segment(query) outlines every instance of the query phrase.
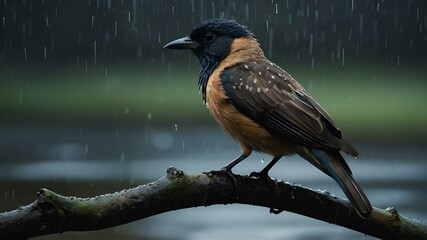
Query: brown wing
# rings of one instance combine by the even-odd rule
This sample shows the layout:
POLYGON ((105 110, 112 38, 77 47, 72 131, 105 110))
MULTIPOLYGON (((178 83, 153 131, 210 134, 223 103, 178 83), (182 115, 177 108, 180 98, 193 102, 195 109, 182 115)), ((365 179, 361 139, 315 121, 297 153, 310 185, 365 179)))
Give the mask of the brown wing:
POLYGON ((310 95, 306 92, 302 86, 298 83, 287 73, 276 65, 264 59, 253 61, 240 63, 224 70, 221 75, 221 81, 229 102, 241 112, 263 126, 272 133, 285 138, 310 147, 332 149, 345 151, 353 156, 357 156, 357 151, 342 139, 341 133, 332 119, 310 95))

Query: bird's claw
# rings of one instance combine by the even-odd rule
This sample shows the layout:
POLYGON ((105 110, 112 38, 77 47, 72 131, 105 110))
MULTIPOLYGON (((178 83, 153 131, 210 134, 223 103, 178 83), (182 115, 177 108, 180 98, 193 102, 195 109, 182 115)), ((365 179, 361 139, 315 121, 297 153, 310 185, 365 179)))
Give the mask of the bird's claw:
POLYGON ((251 172, 249 176, 249 177, 253 178, 252 177, 260 179, 270 181, 268 182, 273 181, 274 181, 274 180, 270 178, 267 172, 261 171, 259 172, 251 172))
MULTIPOLYGON (((253 177, 268 182, 268 185, 273 195, 273 199, 272 203, 274 204, 276 202, 277 198, 279 195, 279 188, 276 181, 269 176, 267 172, 263 171, 259 171, 261 172, 253 172, 248 176, 253 177)), ((270 213, 277 214, 279 214, 284 211, 276 208, 270 208, 270 213)))
POLYGON ((235 198, 238 199, 237 184, 237 182, 235 177, 233 173, 230 168, 224 167, 219 170, 214 170, 209 172, 208 174, 225 174, 227 178, 232 183, 234 194, 235 192, 235 198))
POLYGON ((275 194, 276 195, 278 195, 279 191, 278 187, 277 182, 268 175, 269 174, 262 171, 260 172, 254 172, 250 173, 249 177, 254 177, 264 181, 268 182, 268 184, 270 188, 275 194))
POLYGON ((249 176, 250 177, 252 178, 265 179, 269 178, 269 176, 261 172, 251 172, 249 176))

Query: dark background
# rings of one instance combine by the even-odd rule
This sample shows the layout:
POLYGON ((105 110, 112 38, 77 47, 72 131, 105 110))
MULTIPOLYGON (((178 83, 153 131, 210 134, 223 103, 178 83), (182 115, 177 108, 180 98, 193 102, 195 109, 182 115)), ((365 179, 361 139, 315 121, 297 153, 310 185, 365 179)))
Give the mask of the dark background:
POLYGON ((16 64, 43 67, 61 66, 84 67, 86 60, 89 66, 111 64, 127 65, 154 64, 166 64, 174 61, 160 49, 169 40, 189 32, 191 28, 203 20, 214 17, 224 17, 234 19, 252 29, 263 46, 268 57, 280 62, 310 65, 313 58, 315 62, 326 61, 341 64, 342 50, 348 63, 369 59, 396 66, 399 57, 403 62, 425 61, 427 51, 426 38, 426 13, 424 1, 275 1, 268 3, 261 1, 119 1, 105 1, 99 0, 77 1, 5 1, 1 3, 0 46, 0 61, 4 67, 16 64), (96 48, 96 61, 94 53, 96 48))
MULTIPOLYGON (((323 1, 141 1, 95 1, 2 0, 0 4, 0 211, 10 210, 34 201, 39 187, 45 187, 66 195, 87 197, 131 187, 160 178, 170 165, 195 173, 220 168, 240 153, 237 144, 218 127, 203 104, 197 86, 199 63, 190 52, 165 50, 163 46, 174 39, 185 36, 203 20, 214 17, 233 19, 249 27, 257 37, 267 57, 278 64, 298 80, 333 117, 347 139, 359 150, 361 156, 357 160, 346 157, 355 177, 374 205, 383 208, 394 206, 404 214, 422 220, 427 219, 424 201, 426 194, 427 100, 427 4, 423 1, 343 1, 339 0, 323 1)), ((102 239, 109 238, 132 239, 237 239, 373 239, 349 230, 288 213, 270 216, 267 209, 234 205, 192 209, 169 213, 102 231, 56 235, 39 239, 102 239)), ((275 178, 329 191, 337 195, 344 196, 336 183, 296 156, 282 159, 271 173, 275 178)), ((236 167, 236 173, 245 174, 261 169, 271 157, 254 153, 249 159, 236 167)))

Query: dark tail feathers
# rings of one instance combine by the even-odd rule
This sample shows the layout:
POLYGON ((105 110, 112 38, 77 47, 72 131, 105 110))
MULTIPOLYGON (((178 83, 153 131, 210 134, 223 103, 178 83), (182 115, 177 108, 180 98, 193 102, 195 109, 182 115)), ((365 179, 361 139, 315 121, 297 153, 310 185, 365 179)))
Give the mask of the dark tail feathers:
POLYGON ((364 193, 361 188, 353 178, 351 173, 345 161, 342 157, 339 152, 335 152, 318 149, 311 149, 313 154, 326 171, 338 184, 349 199, 352 204, 360 215, 365 218, 369 216, 372 211, 372 207, 369 200, 364 193))

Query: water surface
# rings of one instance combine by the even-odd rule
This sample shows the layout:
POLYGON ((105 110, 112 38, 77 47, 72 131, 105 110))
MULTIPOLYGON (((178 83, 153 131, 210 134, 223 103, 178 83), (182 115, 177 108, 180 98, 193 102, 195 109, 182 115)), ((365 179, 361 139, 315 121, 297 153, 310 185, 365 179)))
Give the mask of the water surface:
MULTIPOLYGON (((49 127, 34 127, 30 129, 10 127, 3 129, 2 142, 2 160, 0 171, 0 188, 4 195, 0 199, 1 211, 10 210, 34 201, 37 190, 41 187, 46 187, 61 194, 87 197, 128 188, 155 180, 165 175, 168 166, 174 166, 187 172, 196 173, 220 168, 239 154, 238 146, 216 127, 200 128, 178 127, 154 127, 139 129, 90 128, 84 127, 65 129, 54 131, 49 127), (11 158, 17 148, 8 148, 5 143, 13 143, 21 148, 19 158, 11 158)), ((130 239, 281 239, 374 239, 360 233, 344 228, 287 212, 276 215, 270 214, 267 208, 233 204, 187 209, 162 214, 128 224, 104 230, 82 233, 69 233, 40 237, 36 239, 103 239, 107 238, 130 239)), ((391 206, 396 207, 402 214, 421 220, 427 220, 427 210, 422 202, 427 196, 425 189, 427 164, 423 159, 424 150, 420 145, 406 144, 399 144, 399 150, 393 143, 373 144, 355 142, 362 156, 358 159, 347 158, 356 179, 362 186, 374 206, 384 208, 391 206)), ((337 184, 331 179, 297 156, 282 159, 272 170, 270 175, 275 178, 308 186, 315 189, 323 189, 340 196, 344 196, 337 184)), ((250 158, 237 166, 235 172, 241 174, 247 174, 253 171, 262 169, 270 159, 267 155, 253 154, 250 158)))

